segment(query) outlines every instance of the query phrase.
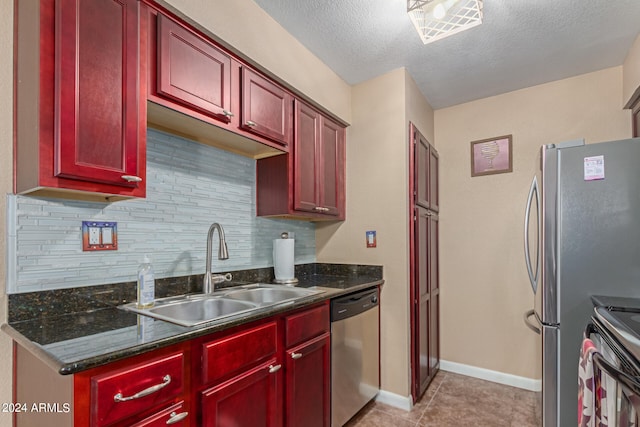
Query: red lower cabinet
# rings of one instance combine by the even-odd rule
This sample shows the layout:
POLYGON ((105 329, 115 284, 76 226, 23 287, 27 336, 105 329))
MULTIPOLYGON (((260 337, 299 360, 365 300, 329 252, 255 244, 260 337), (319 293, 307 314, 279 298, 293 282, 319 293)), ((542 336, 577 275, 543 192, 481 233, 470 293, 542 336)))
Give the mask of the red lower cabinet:
POLYGON ((176 427, 184 427, 189 426, 189 414, 186 410, 183 402, 181 402, 142 420, 137 423, 132 425, 132 427, 165 427, 169 425, 176 427))
POLYGON ((299 426, 312 427, 327 427, 330 423, 330 378, 329 374, 330 358, 330 335, 326 333, 301 345, 286 351, 285 374, 286 397, 285 416, 285 425, 289 427, 299 426))
POLYGON ((285 427, 328 427, 330 423, 330 353, 331 349, 330 334, 330 316, 328 303, 316 307, 291 314, 285 317, 285 343, 286 347, 285 358, 285 427))
POLYGON ((265 427, 276 426, 299 427, 328 427, 330 423, 330 338, 329 307, 328 302, 304 309, 239 328, 204 340, 199 347, 202 354, 197 360, 202 362, 200 367, 193 366, 194 372, 199 368, 202 372, 200 390, 197 399, 200 406, 198 410, 198 425, 225 427, 265 427))
POLYGON ((202 426, 219 427, 262 426, 269 427, 282 425, 281 402, 281 388, 282 366, 274 359, 266 363, 216 386, 202 392, 201 414, 202 418, 202 426))
POLYGON ((330 338, 329 301, 314 306, 292 311, 159 349, 71 375, 61 375, 20 345, 15 344, 15 398, 19 401, 59 402, 59 407, 69 409, 62 413, 21 413, 15 415, 15 425, 72 425, 76 427, 166 426, 267 427, 328 427, 330 423, 330 338))
MULTIPOLYGON (((72 376, 73 390, 73 426, 78 427, 153 426, 166 425, 189 426, 193 424, 190 406, 190 343, 180 343, 78 373, 72 376)), ((63 392, 64 384, 60 383, 59 392, 63 392)), ((62 379, 70 376, 57 375, 62 379)))

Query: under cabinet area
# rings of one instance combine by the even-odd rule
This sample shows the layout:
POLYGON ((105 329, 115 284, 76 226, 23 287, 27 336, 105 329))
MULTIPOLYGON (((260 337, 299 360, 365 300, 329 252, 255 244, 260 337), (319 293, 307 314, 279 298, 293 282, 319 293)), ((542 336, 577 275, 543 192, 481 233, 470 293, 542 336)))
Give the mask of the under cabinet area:
POLYGON ((137 0, 99 0, 88 2, 77 0, 16 1, 16 13, 18 30, 16 46, 16 141, 15 150, 16 172, 15 189, 17 193, 45 196, 53 195, 102 201, 145 196, 146 138, 146 113, 144 100, 140 99, 138 23, 140 4, 137 0))

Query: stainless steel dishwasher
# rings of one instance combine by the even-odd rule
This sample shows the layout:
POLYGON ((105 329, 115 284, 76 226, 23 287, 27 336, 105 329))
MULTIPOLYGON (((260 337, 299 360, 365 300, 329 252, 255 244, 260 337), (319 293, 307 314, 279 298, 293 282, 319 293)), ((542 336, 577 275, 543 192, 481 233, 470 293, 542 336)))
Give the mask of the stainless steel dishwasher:
POLYGON ((331 323, 332 373, 331 396, 332 427, 341 427, 378 393, 380 385, 379 350, 379 291, 377 287, 337 298, 331 301, 331 323))

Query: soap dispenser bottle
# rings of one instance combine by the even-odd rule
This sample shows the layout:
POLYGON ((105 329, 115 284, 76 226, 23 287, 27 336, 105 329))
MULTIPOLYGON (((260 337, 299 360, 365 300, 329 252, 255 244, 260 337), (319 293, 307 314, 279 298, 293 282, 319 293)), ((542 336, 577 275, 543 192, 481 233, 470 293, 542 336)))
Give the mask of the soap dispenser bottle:
POLYGON ((137 304, 138 308, 148 308, 154 306, 155 294, 154 272, 149 257, 145 254, 142 264, 139 266, 137 278, 137 304))

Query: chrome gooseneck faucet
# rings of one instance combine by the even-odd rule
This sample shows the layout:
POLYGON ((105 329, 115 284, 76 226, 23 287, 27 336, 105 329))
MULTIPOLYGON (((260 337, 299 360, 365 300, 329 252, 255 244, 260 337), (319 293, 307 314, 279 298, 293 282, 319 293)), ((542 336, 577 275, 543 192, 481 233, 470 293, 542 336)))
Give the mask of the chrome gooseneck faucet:
MULTIPOLYGON (((225 260, 229 258, 224 231, 221 225, 217 223, 213 223, 210 227, 208 232, 206 254, 206 268, 203 285, 203 292, 206 294, 214 292, 214 283, 218 283, 218 280, 214 281, 211 273, 212 267, 212 245, 214 230, 218 230, 219 237, 218 260, 225 260)), ((221 281, 224 281, 224 277, 223 277, 221 281)))

